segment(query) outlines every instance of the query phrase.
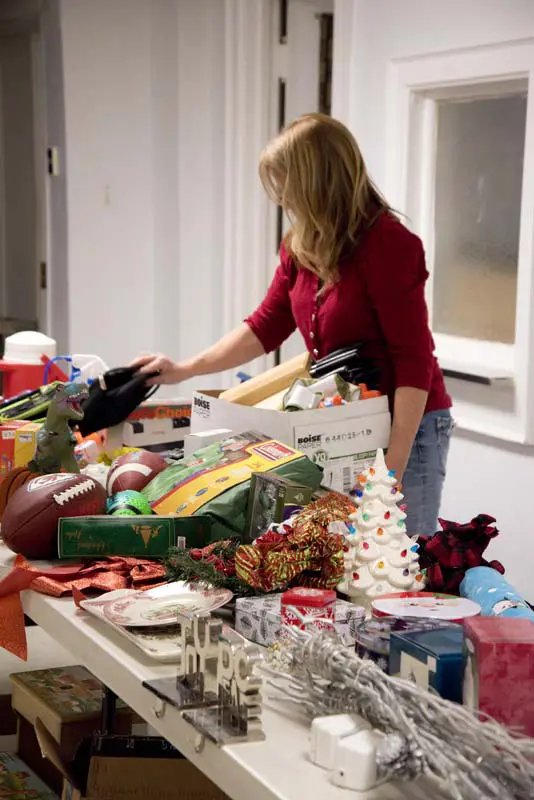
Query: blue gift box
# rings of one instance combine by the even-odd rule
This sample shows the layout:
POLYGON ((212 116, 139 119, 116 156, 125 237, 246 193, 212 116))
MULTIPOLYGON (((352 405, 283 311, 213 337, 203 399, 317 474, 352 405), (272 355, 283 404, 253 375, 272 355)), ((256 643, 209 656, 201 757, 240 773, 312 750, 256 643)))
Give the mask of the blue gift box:
POLYGON ((439 630, 416 631, 392 634, 390 640, 389 671, 390 675, 414 681, 418 686, 435 690, 442 698, 462 703, 464 664, 463 629, 461 625, 453 625, 439 630))

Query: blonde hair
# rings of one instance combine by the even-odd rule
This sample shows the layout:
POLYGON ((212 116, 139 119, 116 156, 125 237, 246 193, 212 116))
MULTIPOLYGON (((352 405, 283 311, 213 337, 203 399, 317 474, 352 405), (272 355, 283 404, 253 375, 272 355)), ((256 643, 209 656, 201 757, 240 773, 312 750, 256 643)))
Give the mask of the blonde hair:
POLYGON ((270 199, 283 208, 292 226, 284 238, 284 246, 299 265, 313 272, 326 282, 337 279, 339 261, 356 246, 359 236, 374 220, 381 211, 390 211, 389 206, 369 177, 359 147, 349 130, 340 122, 324 114, 315 113, 302 116, 290 124, 265 147, 260 159, 259 172, 262 183, 270 199))

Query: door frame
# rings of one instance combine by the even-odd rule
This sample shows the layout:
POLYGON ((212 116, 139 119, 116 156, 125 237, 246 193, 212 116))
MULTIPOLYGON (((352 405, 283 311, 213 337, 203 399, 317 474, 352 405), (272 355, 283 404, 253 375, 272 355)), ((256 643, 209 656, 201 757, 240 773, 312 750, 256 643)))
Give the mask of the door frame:
POLYGON ((5 215, 6 204, 5 187, 5 161, 4 138, 3 101, 3 75, 2 66, 0 62, 0 318, 5 318, 7 315, 7 277, 6 254, 5 215))
POLYGON ((35 255, 36 305, 37 330, 49 334, 48 291, 49 278, 48 247, 49 235, 47 149, 46 124, 46 104, 43 50, 41 35, 37 30, 31 34, 32 85, 33 103, 33 127, 35 171, 36 250, 35 255))

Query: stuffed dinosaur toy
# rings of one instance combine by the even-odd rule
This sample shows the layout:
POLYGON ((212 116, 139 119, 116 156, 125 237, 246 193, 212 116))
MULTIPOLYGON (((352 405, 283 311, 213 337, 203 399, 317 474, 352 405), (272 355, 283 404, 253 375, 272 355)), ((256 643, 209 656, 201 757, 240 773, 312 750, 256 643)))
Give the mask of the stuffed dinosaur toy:
POLYGON ((79 473, 80 469, 74 454, 74 450, 77 440, 71 428, 71 423, 80 421, 84 415, 82 404, 88 397, 89 393, 87 385, 83 383, 58 384, 49 406, 46 419, 42 427, 37 434, 37 445, 34 457, 28 466, 30 470, 44 474, 58 473, 63 469, 70 473, 79 473))

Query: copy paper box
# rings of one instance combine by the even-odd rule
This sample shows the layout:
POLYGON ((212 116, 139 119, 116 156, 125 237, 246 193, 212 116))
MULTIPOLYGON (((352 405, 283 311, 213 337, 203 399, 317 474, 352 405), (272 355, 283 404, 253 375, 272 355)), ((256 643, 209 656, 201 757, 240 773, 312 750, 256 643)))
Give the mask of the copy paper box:
POLYGON ((267 435, 301 452, 324 469, 323 485, 347 494, 353 487, 359 473, 373 462, 378 448, 388 449, 391 423, 387 396, 352 402, 344 406, 295 412, 282 412, 245 406, 227 402, 219 398, 219 391, 194 392, 191 415, 191 433, 213 428, 228 428, 235 434, 248 430, 261 430, 267 435))
POLYGON ((37 443, 37 434, 41 427, 39 423, 17 420, 0 424, 0 483, 5 474, 16 467, 26 466, 34 456, 37 443))
POLYGON ((208 543, 211 526, 211 519, 205 516, 187 517, 155 516, 97 516, 66 518, 60 518, 58 525, 58 548, 59 558, 67 558, 117 556, 147 558, 164 558, 171 547, 181 546, 194 547, 203 547, 208 543))

